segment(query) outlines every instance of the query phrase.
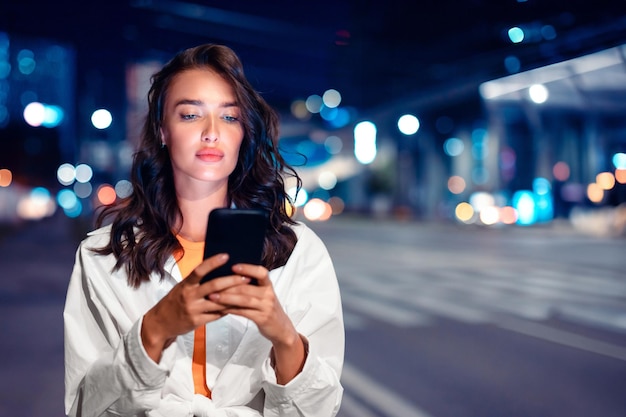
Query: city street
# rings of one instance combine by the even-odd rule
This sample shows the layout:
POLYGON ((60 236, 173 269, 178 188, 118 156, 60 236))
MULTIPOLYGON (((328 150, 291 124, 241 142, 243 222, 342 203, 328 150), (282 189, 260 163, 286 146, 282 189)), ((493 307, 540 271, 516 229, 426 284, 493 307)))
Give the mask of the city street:
MULTIPOLYGON (((626 239, 583 236, 562 223, 525 228, 516 227, 491 229, 427 223, 340 217, 325 223, 309 223, 325 242, 334 261, 342 291, 347 336, 346 361, 342 379, 345 389, 341 417, 625 417, 626 408, 626 239)), ((15 233, 0 235, 0 356, 0 417, 62 416, 63 376, 62 308, 74 254, 81 232, 73 220, 59 216, 23 226, 15 233)))

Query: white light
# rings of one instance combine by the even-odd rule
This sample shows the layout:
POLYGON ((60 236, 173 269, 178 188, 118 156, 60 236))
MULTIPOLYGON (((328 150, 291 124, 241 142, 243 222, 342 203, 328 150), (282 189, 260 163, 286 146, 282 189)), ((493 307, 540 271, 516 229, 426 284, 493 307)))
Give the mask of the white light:
POLYGON ((311 95, 306 99, 305 103, 307 110, 311 113, 319 113, 321 110, 323 103, 323 98, 318 95, 311 95))
POLYGON ((332 213, 332 209, 330 205, 322 200, 317 198, 314 198, 307 203, 304 208, 304 214, 307 219, 311 221, 323 221, 327 220, 331 217, 332 213))
POLYGON ((400 117, 398 121, 398 128, 400 132, 406 135, 412 135, 416 133, 419 129, 420 123, 417 117, 413 115, 407 114, 400 117))
POLYGON ((81 164, 76 167, 76 181, 81 183, 85 183, 89 182, 92 178, 93 174, 93 170, 92 169, 89 165, 85 164, 81 164))
POLYGON ((494 206, 487 206, 480 211, 479 217, 482 223, 486 225, 492 225, 498 222, 500 219, 499 209, 494 206))
POLYGON ((93 112, 91 117, 91 121, 94 127, 101 130, 107 128, 111 125, 112 121, 112 115, 108 110, 104 109, 100 109, 93 112))
POLYGON ((321 172, 318 178, 318 183, 320 187, 326 190, 330 190, 334 188, 335 187, 337 183, 337 179, 336 175, 332 172, 328 171, 321 172))
POLYGON ((341 95, 338 91, 333 89, 329 89, 324 93, 322 97, 324 105, 329 108, 336 108, 341 102, 341 95))
POLYGON ((71 164, 65 163, 60 165, 57 171, 57 178, 60 184, 67 186, 72 184, 76 178, 76 174, 75 167, 71 164))
POLYGON ((534 103, 540 104, 545 102, 548 98, 549 93, 547 89, 544 85, 539 84, 535 84, 530 87, 528 91, 529 96, 534 103))
POLYGON ((119 198, 125 198, 131 195, 132 193, 133 188, 131 182, 127 180, 121 180, 116 183, 115 188, 116 193, 119 198))
POLYGON ((42 103, 36 102, 32 102, 27 105, 23 111, 23 115, 24 119, 30 126, 37 127, 42 125, 45 119, 46 115, 45 107, 42 103))
POLYGON ((355 144, 354 149, 355 156, 360 163, 364 164, 368 164, 374 161, 377 153, 376 144, 376 137, 377 131, 376 126, 371 122, 365 121, 357 124, 354 129, 354 140, 355 144))

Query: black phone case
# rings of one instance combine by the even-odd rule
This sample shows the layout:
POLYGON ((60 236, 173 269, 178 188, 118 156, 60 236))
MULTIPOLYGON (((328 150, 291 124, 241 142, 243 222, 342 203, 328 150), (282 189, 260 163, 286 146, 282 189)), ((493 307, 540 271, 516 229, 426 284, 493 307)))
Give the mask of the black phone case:
MULTIPOLYGON (((203 277, 202 282, 222 276, 233 275, 232 266, 239 263, 261 264, 265 236, 269 223, 269 212, 259 209, 232 209, 224 208, 211 211, 209 215, 204 251, 204 259, 219 253, 229 253, 229 259, 226 264, 212 271, 203 277)), ((253 279, 251 283, 257 285, 257 281, 253 279)))

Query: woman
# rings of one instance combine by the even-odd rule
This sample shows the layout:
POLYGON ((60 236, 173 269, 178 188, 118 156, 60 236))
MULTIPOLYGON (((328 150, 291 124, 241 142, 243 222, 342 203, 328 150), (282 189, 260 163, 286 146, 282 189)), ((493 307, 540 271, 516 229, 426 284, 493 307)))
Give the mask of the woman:
POLYGON ((149 109, 131 175, 133 194, 100 212, 95 230, 80 245, 68 290, 64 313, 65 331, 65 412, 72 416, 335 416, 343 396, 340 381, 344 349, 344 332, 339 291, 333 265, 323 243, 308 227, 289 218, 282 175, 298 175, 285 163, 277 149, 278 117, 246 80, 239 59, 231 49, 217 45, 203 45, 180 52, 155 75, 148 95, 149 109), (227 254, 201 259, 208 215, 214 208, 261 208, 270 211, 270 227, 265 239, 262 265, 235 264, 231 275, 200 283, 202 276, 226 262, 227 254), (254 278, 259 285, 247 285, 254 278))

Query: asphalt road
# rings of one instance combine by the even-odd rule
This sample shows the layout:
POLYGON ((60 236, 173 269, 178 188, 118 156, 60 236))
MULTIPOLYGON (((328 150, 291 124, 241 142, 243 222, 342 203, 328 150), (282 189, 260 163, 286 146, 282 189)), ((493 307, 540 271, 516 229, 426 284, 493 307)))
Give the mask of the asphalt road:
MULTIPOLYGON (((458 226, 343 218, 310 225, 325 241, 334 260, 342 290, 347 334, 346 364, 342 378, 346 390, 340 417, 626 417, 626 240, 582 236, 564 226, 494 229, 463 228, 458 226)), ((72 221, 61 216, 22 226, 16 233, 0 236, 0 358, 0 417, 62 416, 63 375, 62 312, 65 292, 81 230, 72 221)))
POLYGON ((325 241, 334 259, 342 290, 347 328, 347 351, 344 375, 345 395, 340 417, 619 417, 626 416, 626 240, 581 236, 563 224, 529 228, 483 229, 446 225, 360 220, 312 224, 325 241))

